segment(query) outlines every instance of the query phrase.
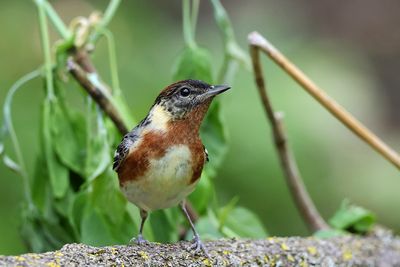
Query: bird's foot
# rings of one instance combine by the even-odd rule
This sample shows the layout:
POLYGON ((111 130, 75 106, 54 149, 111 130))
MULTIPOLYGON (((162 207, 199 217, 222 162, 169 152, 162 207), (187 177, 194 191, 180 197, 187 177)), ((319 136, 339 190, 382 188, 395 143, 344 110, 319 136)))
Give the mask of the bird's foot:
POLYGON ((139 235, 135 238, 132 238, 129 242, 129 244, 143 245, 148 243, 149 242, 145 239, 144 239, 142 234, 137 234, 139 235))
POLYGON ((194 235, 194 237, 192 241, 192 245, 189 248, 190 251, 194 252, 194 254, 198 254, 202 251, 205 255, 206 257, 210 258, 208 252, 203 243, 198 235, 194 235))

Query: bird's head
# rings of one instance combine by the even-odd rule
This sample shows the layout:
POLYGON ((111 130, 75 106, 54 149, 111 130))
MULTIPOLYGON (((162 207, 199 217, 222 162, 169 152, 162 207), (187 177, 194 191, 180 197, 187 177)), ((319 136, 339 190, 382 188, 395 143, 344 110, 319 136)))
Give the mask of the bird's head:
POLYGON ((190 118, 192 116, 198 119, 202 120, 213 98, 217 95, 231 88, 225 85, 211 85, 199 80, 182 80, 184 81, 179 81, 170 85, 163 90, 156 99, 154 104, 152 110, 156 112, 161 112, 170 119, 174 121, 190 118))

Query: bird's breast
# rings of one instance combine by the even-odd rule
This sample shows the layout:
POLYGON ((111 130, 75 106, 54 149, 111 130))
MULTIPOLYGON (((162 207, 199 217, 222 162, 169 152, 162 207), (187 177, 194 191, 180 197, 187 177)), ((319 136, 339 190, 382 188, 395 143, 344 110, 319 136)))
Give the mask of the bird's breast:
MULTIPOLYGON (((188 145, 181 144, 169 146, 165 151, 162 156, 158 157, 148 158, 146 171, 142 174, 134 179, 130 179, 121 184, 121 187, 128 200, 145 210, 154 210, 166 208, 177 205, 181 201, 194 190, 195 183, 193 180, 193 176, 198 174, 195 173, 198 168, 202 169, 203 165, 195 161, 196 159, 188 145)), ((130 167, 135 172, 133 163, 130 167)))
POLYGON ((167 149, 165 153, 161 158, 149 160, 149 168, 145 175, 149 179, 160 182, 160 184, 164 184, 168 185, 171 184, 188 183, 193 172, 192 169, 192 157, 191 152, 188 146, 184 145, 174 145, 167 149))

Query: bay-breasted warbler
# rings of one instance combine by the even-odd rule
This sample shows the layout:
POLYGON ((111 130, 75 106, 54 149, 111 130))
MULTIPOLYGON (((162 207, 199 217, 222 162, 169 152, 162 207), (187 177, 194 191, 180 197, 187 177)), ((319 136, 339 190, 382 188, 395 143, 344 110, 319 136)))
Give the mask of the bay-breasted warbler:
POLYGON ((141 223, 138 236, 135 240, 138 244, 145 242, 142 234, 143 228, 148 212, 180 205, 188 220, 194 233, 193 247, 197 253, 200 249, 207 253, 194 226, 185 206, 185 199, 194 189, 200 177, 205 163, 208 158, 207 152, 199 136, 199 130, 203 119, 214 97, 230 88, 229 86, 221 85, 214 86, 198 80, 183 80, 167 86, 157 97, 147 116, 130 132, 124 136, 122 141, 115 152, 113 168, 118 174, 121 189, 129 201, 135 204, 140 209, 141 223))

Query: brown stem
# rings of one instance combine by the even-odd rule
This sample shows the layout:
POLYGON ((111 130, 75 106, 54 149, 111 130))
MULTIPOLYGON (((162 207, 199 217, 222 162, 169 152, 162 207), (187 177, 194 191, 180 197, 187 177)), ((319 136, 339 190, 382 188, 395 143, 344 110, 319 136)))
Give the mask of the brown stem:
POLYGON ((97 72, 93 64, 90 59, 88 52, 87 53, 86 49, 80 48, 82 49, 77 49, 75 48, 72 53, 75 61, 85 72, 90 73, 97 73, 97 72))
POLYGON ((301 178, 294 156, 288 145, 287 139, 282 122, 282 116, 280 113, 274 112, 272 105, 267 94, 265 83, 262 74, 262 69, 259 54, 259 47, 250 38, 253 36, 249 36, 250 50, 253 66, 255 78, 261 100, 268 118, 271 124, 275 143, 283 170, 285 174, 286 180, 295 202, 304 220, 312 231, 316 231, 325 229, 329 229, 329 227, 317 210, 308 193, 301 178))
POLYGON ((280 52, 262 36, 258 32, 254 32, 249 35, 249 40, 252 45, 256 46, 265 53, 278 65, 285 71, 299 84, 313 97, 334 116, 348 128, 399 169, 400 169, 400 155, 388 146, 378 137, 367 128, 334 100, 328 95, 312 81, 299 69, 292 63, 280 52))
MULTIPOLYGON (((88 72, 79 65, 71 58, 67 61, 68 67, 70 72, 73 76, 79 83, 95 101, 100 107, 110 118, 118 129, 122 135, 128 133, 128 129, 124 123, 120 115, 117 110, 108 98, 102 93, 100 89, 95 86, 87 77, 88 72)), ((95 72, 95 70, 89 59, 84 59, 84 66, 88 67, 91 66, 89 70, 92 72, 95 72)))

